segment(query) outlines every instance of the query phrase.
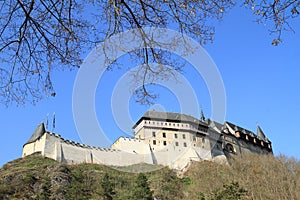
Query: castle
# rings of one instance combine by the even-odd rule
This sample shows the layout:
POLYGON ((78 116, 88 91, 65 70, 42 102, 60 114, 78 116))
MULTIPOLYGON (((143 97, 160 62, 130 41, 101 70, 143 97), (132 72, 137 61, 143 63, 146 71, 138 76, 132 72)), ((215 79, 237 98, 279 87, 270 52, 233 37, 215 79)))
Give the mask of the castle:
POLYGON ((228 157, 236 155, 241 155, 250 152, 264 154, 272 154, 272 148, 271 143, 258 125, 256 134, 248 130, 226 121, 222 124, 208 119, 206 120, 203 115, 198 119, 188 115, 176 113, 152 111, 148 111, 139 119, 133 127, 134 131, 134 138, 121 137, 111 145, 109 149, 91 146, 64 139, 59 135, 46 131, 43 122, 39 125, 30 138, 24 145, 22 157, 35 153, 39 153, 44 156, 51 158, 60 162, 71 163, 93 163, 114 166, 126 166, 143 163, 167 166, 173 169, 180 170, 186 169, 192 161, 209 160, 219 162, 226 162, 228 157))

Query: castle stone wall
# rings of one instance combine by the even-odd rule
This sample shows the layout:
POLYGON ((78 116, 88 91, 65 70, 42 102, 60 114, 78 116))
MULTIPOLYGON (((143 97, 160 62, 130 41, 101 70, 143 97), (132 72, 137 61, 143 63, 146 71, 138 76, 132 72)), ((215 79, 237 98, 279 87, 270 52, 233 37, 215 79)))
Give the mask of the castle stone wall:
POLYGON ((35 152, 41 152, 45 156, 61 162, 72 164, 89 163, 101 164, 113 166, 126 166, 140 163, 157 164, 170 167, 176 169, 182 169, 187 166, 190 161, 194 160, 198 161, 204 159, 210 160, 211 156, 210 151, 202 148, 196 148, 189 142, 187 147, 180 146, 176 146, 174 142, 171 143, 158 150, 152 150, 152 146, 147 142, 138 139, 120 138, 113 144, 111 149, 99 148, 88 146, 64 139, 57 135, 46 133, 39 139, 32 143, 26 144, 24 147, 24 154, 29 155, 35 152))
POLYGON ((146 141, 135 138, 130 138, 120 137, 117 141, 112 144, 111 148, 114 149, 126 151, 126 152, 134 154, 149 154, 150 152, 150 150, 149 145, 145 144, 145 142, 146 141))
POLYGON ((44 153, 44 148, 46 141, 46 135, 44 135, 38 139, 34 142, 30 143, 24 145, 23 150, 22 156, 24 157, 25 156, 32 154, 36 152, 41 152, 42 156, 44 153))

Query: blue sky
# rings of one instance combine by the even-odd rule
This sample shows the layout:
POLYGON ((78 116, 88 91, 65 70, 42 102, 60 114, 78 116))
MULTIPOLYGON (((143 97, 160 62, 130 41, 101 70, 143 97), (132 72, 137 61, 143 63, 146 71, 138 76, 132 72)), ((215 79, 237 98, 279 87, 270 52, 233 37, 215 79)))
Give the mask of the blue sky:
MULTIPOLYGON (((275 155, 282 154, 300 159, 300 150, 299 146, 300 136, 298 129, 300 106, 300 53, 299 49, 300 41, 300 20, 294 22, 295 33, 287 33, 283 35, 284 43, 276 47, 271 45, 272 38, 266 28, 253 22, 253 17, 249 11, 237 7, 226 15, 222 22, 216 24, 216 33, 214 43, 208 44, 204 47, 216 64, 222 77, 226 91, 226 120, 232 122, 255 132, 258 123, 272 142, 275 155)), ((28 104, 24 106, 11 106, 7 108, 0 104, 0 128, 2 137, 0 141, 0 166, 9 161, 21 157, 22 147, 40 122, 45 120, 48 112, 50 121, 54 112, 56 113, 56 125, 55 132, 61 134, 64 138, 81 141, 74 124, 72 110, 72 98, 73 86, 77 71, 56 71, 52 77, 57 94, 55 98, 44 99, 35 105, 28 104)), ((115 84, 126 71, 123 69, 105 73, 99 83, 96 95, 96 111, 99 121, 112 141, 124 134, 117 126, 111 113, 111 95, 115 84)), ((211 116, 211 105, 209 93, 203 80, 188 65, 183 74, 190 82, 195 90, 200 105, 203 109, 206 116, 211 116)), ((166 88, 159 87, 153 88, 161 94, 156 103, 161 105, 166 111, 175 112, 181 111, 175 95, 166 88)), ((150 107, 138 105, 131 99, 129 108, 131 116, 134 121, 138 120, 150 107)))

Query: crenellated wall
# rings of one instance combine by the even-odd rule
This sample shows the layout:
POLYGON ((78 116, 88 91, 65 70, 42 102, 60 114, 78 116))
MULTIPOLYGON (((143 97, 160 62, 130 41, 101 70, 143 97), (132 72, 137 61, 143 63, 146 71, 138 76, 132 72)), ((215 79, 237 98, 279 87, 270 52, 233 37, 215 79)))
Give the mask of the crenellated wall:
POLYGON ((24 145, 23 152, 23 157, 39 151, 43 156, 51 158, 58 161, 71 164, 86 163, 91 163, 108 165, 113 166, 126 166, 141 163, 156 164, 170 167, 171 168, 180 170, 186 167, 192 160, 197 161, 204 160, 210 160, 212 159, 210 151, 202 148, 195 148, 192 143, 188 143, 187 147, 179 146, 175 146, 175 141, 158 150, 153 150, 153 147, 147 141, 134 138, 127 138, 121 137, 112 145, 110 149, 94 147, 63 139, 60 135, 58 135, 46 132, 37 140, 31 143, 24 145))

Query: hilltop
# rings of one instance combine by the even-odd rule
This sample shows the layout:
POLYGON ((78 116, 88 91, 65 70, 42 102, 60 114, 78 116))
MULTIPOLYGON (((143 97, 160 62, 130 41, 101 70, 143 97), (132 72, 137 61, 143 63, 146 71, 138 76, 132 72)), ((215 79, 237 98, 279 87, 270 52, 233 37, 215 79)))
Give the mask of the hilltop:
MULTIPOLYGON (((37 155, 33 155, 6 163, 0 170, 0 199, 112 199, 140 199, 135 194, 141 194, 141 186, 149 187, 156 199, 219 199, 234 198, 238 196, 242 199, 300 199, 300 162, 292 158, 288 158, 284 156, 275 157, 266 155, 254 155, 250 154, 242 156, 243 158, 238 157, 231 160, 229 165, 222 165, 208 161, 198 162, 192 163, 189 169, 182 176, 177 176, 175 172, 166 167, 160 169, 155 171, 145 173, 144 179, 139 180, 141 174, 120 171, 103 165, 91 164, 68 165, 37 155)), ((133 171, 138 167, 144 166, 132 166, 133 171)))

